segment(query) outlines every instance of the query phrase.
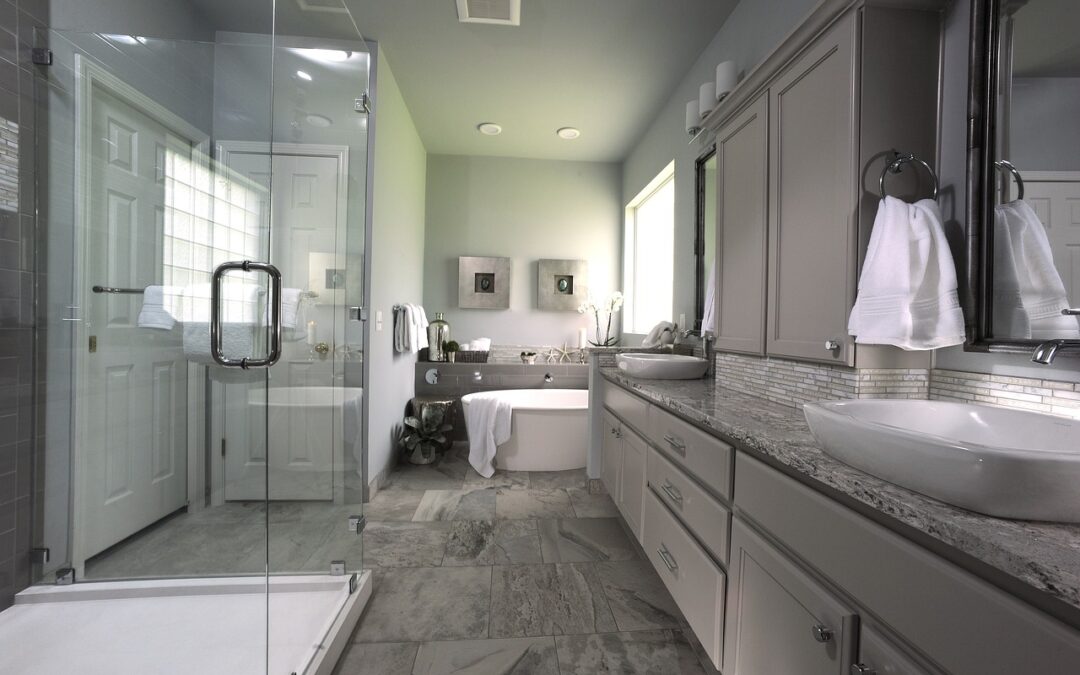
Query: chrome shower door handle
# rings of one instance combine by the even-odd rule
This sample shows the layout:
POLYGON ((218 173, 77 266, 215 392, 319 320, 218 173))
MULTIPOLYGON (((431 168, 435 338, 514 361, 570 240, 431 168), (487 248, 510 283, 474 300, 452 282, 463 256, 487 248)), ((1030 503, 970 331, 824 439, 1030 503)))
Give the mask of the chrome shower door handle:
POLYGON ((280 272, 275 266, 268 263, 249 261, 231 261, 220 264, 213 273, 211 287, 210 347, 211 355, 215 362, 224 367, 247 369, 256 368, 269 368, 280 359, 282 352, 281 300, 282 285, 280 272), (235 359, 226 357, 223 352, 223 337, 221 316, 222 284, 225 274, 233 269, 245 272, 256 271, 263 271, 269 276, 271 284, 270 319, 270 341, 268 355, 262 359, 246 358, 235 359))

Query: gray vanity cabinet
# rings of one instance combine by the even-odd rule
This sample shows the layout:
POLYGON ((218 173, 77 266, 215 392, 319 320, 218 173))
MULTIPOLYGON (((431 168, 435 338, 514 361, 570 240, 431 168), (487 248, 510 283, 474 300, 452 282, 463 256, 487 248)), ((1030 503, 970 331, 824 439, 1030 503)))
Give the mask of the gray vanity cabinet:
POLYGON ((856 15, 849 11, 814 42, 769 86, 770 132, 769 294, 766 347, 769 354, 847 364, 853 347, 846 333, 847 316, 855 297, 857 253, 856 196, 856 132, 854 110, 856 15))
POLYGON ((645 485, 646 443, 642 438, 632 431, 625 429, 622 433, 621 441, 622 463, 619 485, 619 498, 616 503, 632 532, 640 542, 642 538, 642 514, 645 485))
POLYGON ((808 576, 781 553, 736 518, 732 528, 729 593, 728 598, 723 673, 733 675, 754 675, 764 673, 798 673, 802 675, 848 675, 853 661, 858 629, 858 615, 808 576))
POLYGON ((612 500, 617 504, 620 498, 619 489, 622 460, 620 435, 622 434, 619 420, 606 410, 603 414, 603 439, 601 449, 601 479, 612 500))
POLYGON ((764 353, 768 208, 768 93, 764 92, 753 103, 721 128, 716 136, 717 182, 717 272, 716 347, 724 350, 758 354, 764 353))

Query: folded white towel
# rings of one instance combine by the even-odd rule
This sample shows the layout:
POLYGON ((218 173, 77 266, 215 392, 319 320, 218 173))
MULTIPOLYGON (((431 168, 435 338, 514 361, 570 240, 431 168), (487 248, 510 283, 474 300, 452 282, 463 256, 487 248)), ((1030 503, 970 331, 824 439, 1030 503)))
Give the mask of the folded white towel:
POLYGON ((512 406, 496 394, 475 394, 470 397, 468 405, 464 407, 466 425, 470 446, 469 463, 482 477, 491 477, 495 469, 493 462, 496 452, 497 446, 509 440, 511 434, 512 416, 512 406))
MULTIPOLYGON (((255 318, 262 316, 257 307, 261 287, 254 285, 229 284, 223 288, 221 323, 223 353, 230 358, 241 358, 254 355, 258 323, 255 318)), ((185 355, 188 360, 209 365, 217 365, 210 354, 210 335, 209 326, 210 284, 199 284, 185 288, 183 303, 184 331, 183 338, 185 355)))
POLYGON ((716 316, 715 312, 716 308, 716 285, 717 263, 715 257, 709 270, 705 292, 705 305, 703 311, 702 323, 700 330, 703 332, 709 331, 715 333, 716 329, 716 316))
POLYGON ((492 340, 489 338, 478 338, 471 341, 467 344, 466 349, 470 351, 490 351, 492 340))
POLYGON ((176 320, 166 307, 166 302, 170 301, 175 295, 175 290, 157 284, 146 287, 142 296, 142 304, 137 321, 138 327, 170 331, 174 327, 176 320))
POLYGON ((848 332, 856 337, 856 343, 894 345, 907 350, 925 350, 960 344, 965 340, 964 322, 958 299, 955 267, 936 202, 928 199, 909 204, 892 197, 886 197, 879 206, 859 283, 858 297, 848 321, 848 332))
POLYGON ((648 348, 674 343, 674 333, 675 327, 673 323, 665 321, 661 321, 652 328, 646 337, 642 340, 642 346, 648 348))
POLYGON ((1070 306, 1060 273, 1054 264, 1051 246, 1044 226, 1033 209, 1024 201, 1016 200, 995 207, 995 260, 993 284, 993 331, 995 336, 1039 339, 1080 337, 1080 324, 1075 316, 1062 315, 1061 311, 1070 306))

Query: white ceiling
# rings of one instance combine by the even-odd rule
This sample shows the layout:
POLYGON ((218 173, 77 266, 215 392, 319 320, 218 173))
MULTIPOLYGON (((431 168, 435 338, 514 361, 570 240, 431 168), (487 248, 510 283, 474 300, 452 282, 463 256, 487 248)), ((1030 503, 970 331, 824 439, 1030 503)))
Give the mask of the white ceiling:
MULTIPOLYGON (((379 42, 397 80, 423 142, 430 153, 599 161, 620 161, 626 156, 736 4, 738 0, 523 0, 521 26, 515 27, 458 23, 454 0, 319 0, 319 4, 342 3, 347 13, 301 11, 296 0, 278 0, 277 31, 282 34, 355 39, 359 36, 379 42), (479 122, 498 122, 505 131, 495 138, 475 131, 479 122), (566 141, 555 136, 557 127, 575 126, 583 132, 578 140, 566 141)), ((252 16, 243 0, 192 0, 218 30, 246 30, 252 16)))

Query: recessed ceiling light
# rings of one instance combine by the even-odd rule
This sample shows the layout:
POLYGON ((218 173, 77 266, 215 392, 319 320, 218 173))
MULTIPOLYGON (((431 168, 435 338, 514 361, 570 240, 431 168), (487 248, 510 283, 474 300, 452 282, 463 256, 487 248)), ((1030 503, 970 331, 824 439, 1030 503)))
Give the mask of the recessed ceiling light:
POLYGON ((305 118, 308 124, 315 127, 324 128, 331 126, 332 120, 326 116, 315 114, 308 114, 305 118))
POLYGON ((557 135, 564 140, 573 140, 579 138, 581 134, 579 129, 572 127, 564 127, 557 130, 557 135))
POLYGON ((312 81, 312 76, 305 71, 301 70, 296 70, 296 76, 306 81, 312 81))
POLYGON ((498 135, 502 133, 502 127, 494 123, 486 122, 478 125, 477 128, 479 132, 485 135, 494 136, 498 135))

